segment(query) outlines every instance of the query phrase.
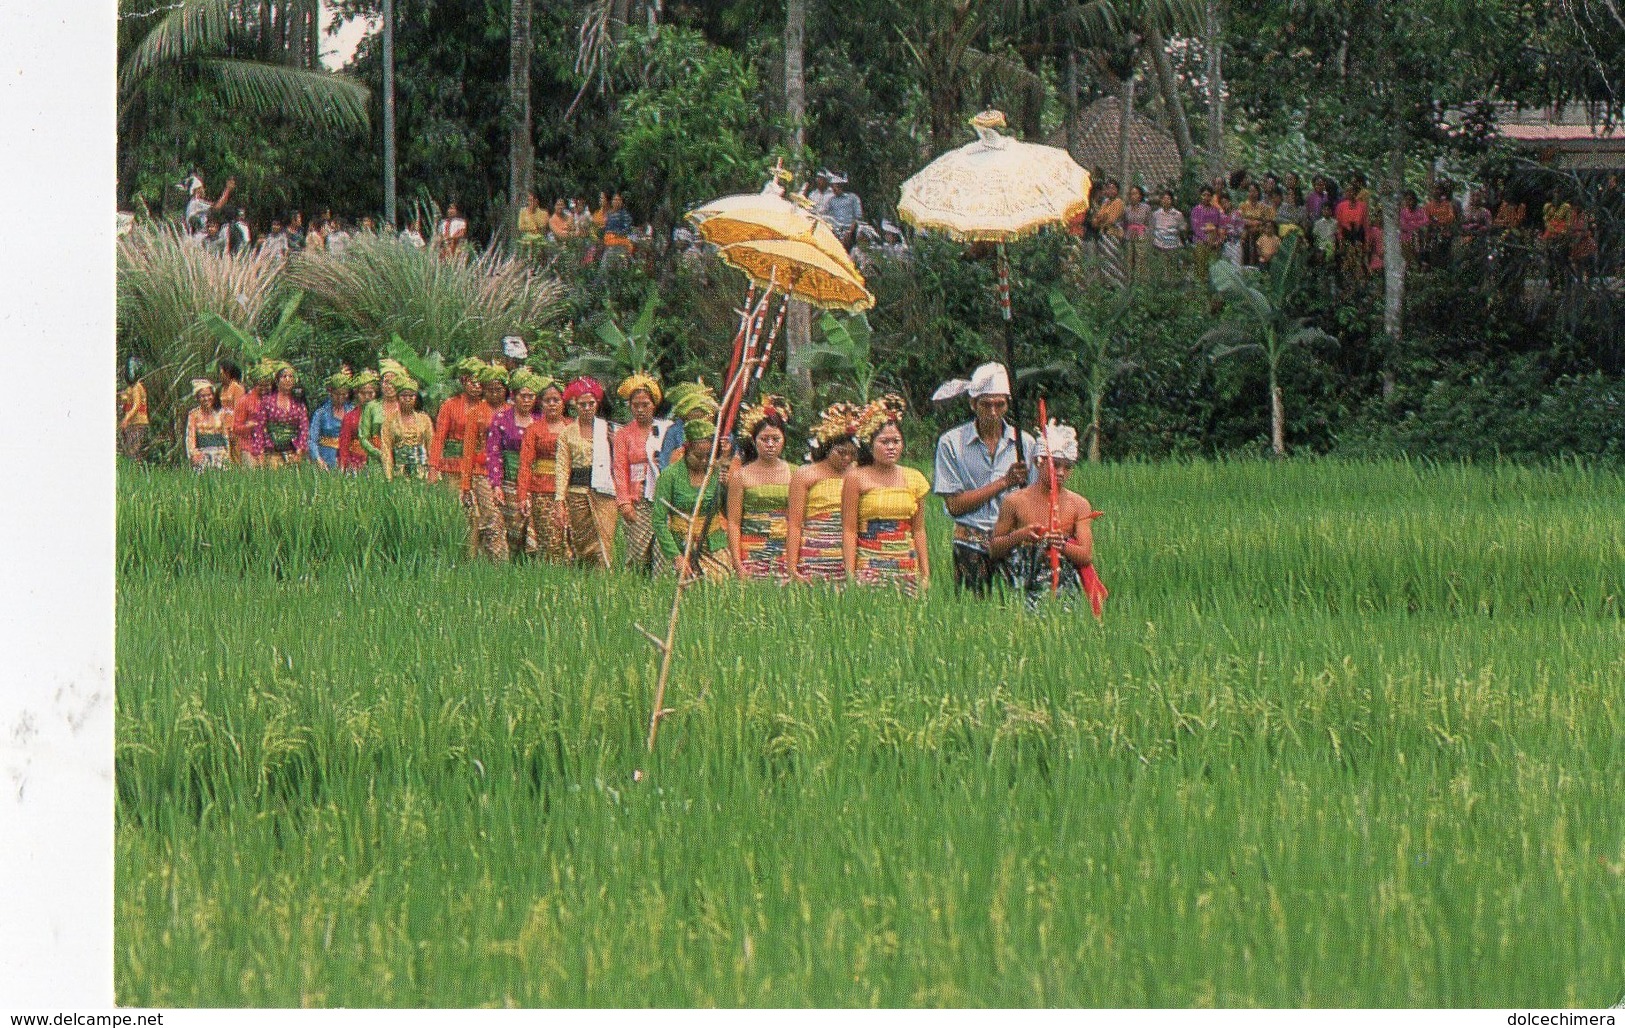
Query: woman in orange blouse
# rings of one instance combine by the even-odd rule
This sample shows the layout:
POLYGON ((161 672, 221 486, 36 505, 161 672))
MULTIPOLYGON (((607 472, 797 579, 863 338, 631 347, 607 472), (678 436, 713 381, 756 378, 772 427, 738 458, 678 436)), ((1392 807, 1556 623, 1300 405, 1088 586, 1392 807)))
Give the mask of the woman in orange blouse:
POLYGON ((454 369, 460 380, 462 392, 442 403, 436 416, 434 433, 429 450, 430 465, 453 489, 460 489, 462 474, 468 457, 463 444, 468 408, 479 401, 482 395, 482 387, 474 375, 485 362, 473 357, 469 357, 455 363, 454 369))
POLYGON ((527 519, 544 561, 562 565, 568 561, 567 537, 558 527, 556 513, 560 505, 555 478, 558 437, 568 423, 563 414, 563 391, 552 377, 537 376, 539 413, 525 431, 521 444, 517 488, 522 516, 527 519))
POLYGON ((506 369, 496 364, 487 364, 477 370, 474 377, 481 387, 481 398, 465 410, 463 450, 467 457, 459 480, 462 502, 470 522, 469 554, 483 553, 495 562, 505 561, 508 555, 505 530, 500 509, 488 475, 487 435, 495 414, 506 406, 508 393, 506 369))

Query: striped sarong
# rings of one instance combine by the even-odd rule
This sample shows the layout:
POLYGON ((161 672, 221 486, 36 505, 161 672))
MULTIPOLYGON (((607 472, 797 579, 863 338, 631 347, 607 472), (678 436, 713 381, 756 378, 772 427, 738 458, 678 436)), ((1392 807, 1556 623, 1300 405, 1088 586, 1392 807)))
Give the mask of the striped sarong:
MULTIPOLYGON (((606 543, 612 545, 613 534, 606 541, 600 519, 601 498, 585 492, 568 492, 565 499, 568 525, 568 542, 575 562, 578 566, 608 568, 610 559, 606 543)), ((611 513, 613 518, 613 501, 608 501, 611 505, 611 513)))
POLYGON ((843 540, 841 511, 836 510, 829 513, 806 518, 803 523, 799 562, 802 573, 814 580, 833 582, 844 582, 843 540))
POLYGON ((634 519, 630 522, 622 522, 624 549, 624 563, 627 568, 646 574, 653 570, 653 556, 656 549, 652 524, 653 503, 647 500, 636 500, 634 504, 634 519))
POLYGON ((474 510, 472 516, 477 526, 479 550, 495 562, 501 563, 508 561, 509 555, 502 508, 497 504, 494 492, 487 477, 482 475, 472 478, 471 489, 474 501, 474 510))
POLYGON ((744 577, 755 579, 769 579, 783 583, 788 577, 785 555, 787 516, 782 510, 747 512, 741 513, 739 531, 741 556, 741 567, 744 577))
POLYGON ((918 563, 913 543, 912 522, 904 520, 872 518, 859 527, 854 580, 866 586, 895 587, 912 596, 917 593, 918 563))
POLYGON ((556 516, 559 504, 552 494, 533 494, 531 498, 531 531, 538 544, 538 554, 549 563, 559 565, 567 563, 569 559, 568 534, 558 526, 556 516))

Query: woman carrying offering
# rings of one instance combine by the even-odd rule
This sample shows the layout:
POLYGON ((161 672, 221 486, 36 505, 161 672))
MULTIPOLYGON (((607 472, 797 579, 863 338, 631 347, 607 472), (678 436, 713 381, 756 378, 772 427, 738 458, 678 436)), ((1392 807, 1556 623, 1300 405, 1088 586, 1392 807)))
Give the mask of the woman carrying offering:
POLYGON ((340 437, 346 416, 350 409, 351 377, 339 371, 327 378, 328 399, 312 414, 307 434, 308 453, 313 464, 332 470, 339 468, 340 437))
POLYGON ((929 571, 923 499, 931 489, 923 473, 899 464, 905 444, 899 423, 907 407, 901 396, 889 395, 868 405, 858 426, 859 466, 844 477, 842 498, 843 564, 847 579, 868 586, 896 587, 912 597, 929 586, 929 571))
POLYGON ((527 524, 522 511, 518 485, 524 435, 533 422, 539 392, 548 382, 528 367, 520 366, 507 379, 513 402, 493 414, 487 434, 486 449, 487 480, 491 488, 493 504, 499 512, 505 535, 505 552, 509 558, 534 551, 527 541, 527 524))
POLYGON ((469 556, 481 551, 495 562, 506 561, 508 554, 501 508, 489 476, 487 443, 493 417, 507 405, 507 371, 499 364, 483 364, 474 375, 481 388, 481 399, 467 409, 462 447, 468 458, 460 479, 461 502, 470 521, 469 556))
POLYGON ((298 378, 292 366, 284 361, 275 361, 274 366, 274 391, 263 402, 261 453, 266 468, 278 468, 299 463, 304 455, 308 440, 308 413, 304 405, 292 395, 298 378))
POLYGON ((727 489, 728 550, 741 579, 769 579, 782 584, 788 580, 786 549, 789 497, 792 469, 782 458, 791 408, 783 397, 769 395, 758 406, 748 407, 739 416, 743 465, 730 477, 727 489))
POLYGON ((191 382, 193 395, 199 404, 188 414, 185 443, 187 458, 198 471, 225 468, 229 456, 230 428, 229 415, 220 405, 213 383, 206 379, 196 379, 191 382))
POLYGON ((716 406, 713 398, 708 406, 699 402, 685 414, 685 446, 682 458, 671 463, 657 478, 653 503, 652 520, 655 539, 657 572, 675 569, 681 582, 701 578, 722 581, 732 576, 727 557, 727 524, 720 512, 722 489, 714 473, 707 477, 712 458, 716 406), (699 504, 698 519, 692 520, 697 500, 699 504), (705 486, 702 500, 700 488, 703 482, 705 486))
POLYGON ((786 552, 796 556, 788 570, 795 581, 806 583, 814 580, 840 583, 844 578, 841 506, 844 477, 857 458, 856 435, 863 408, 838 402, 827 409, 810 431, 812 463, 794 469, 789 485, 786 552))
POLYGON ((392 480, 397 475, 413 479, 435 481, 436 473, 429 463, 428 449, 434 433, 434 425, 427 415, 418 409, 420 387, 416 381, 408 378, 397 381, 398 408, 396 413, 385 418, 381 431, 381 447, 386 480, 392 480))
POLYGON ((655 412, 662 398, 661 384, 653 375, 638 370, 620 383, 616 393, 627 401, 633 420, 615 433, 613 445, 613 475, 618 509, 624 528, 624 565, 646 574, 652 571, 654 542, 651 517, 653 493, 658 472, 656 458, 671 422, 655 419, 655 412))
POLYGON ((544 559, 552 564, 561 565, 567 562, 569 554, 566 534, 559 528, 558 513, 562 507, 556 489, 557 448, 559 436, 568 425, 564 410, 563 390, 552 377, 533 373, 534 379, 528 383, 537 390, 540 415, 534 419, 524 433, 521 447, 518 486, 522 516, 527 519, 532 534, 544 559))
POLYGON ((616 507, 608 421, 597 416, 603 400, 604 388, 595 380, 584 375, 571 382, 564 392, 564 401, 575 417, 560 433, 555 473, 555 493, 564 497, 564 504, 555 510, 555 524, 566 534, 577 565, 609 568, 615 531, 616 507))
POLYGON ((369 458, 368 451, 363 447, 360 425, 364 410, 372 405, 376 398, 379 380, 376 372, 367 368, 350 378, 350 382, 353 393, 353 403, 343 416, 338 438, 338 466, 341 471, 356 473, 366 467, 369 458))

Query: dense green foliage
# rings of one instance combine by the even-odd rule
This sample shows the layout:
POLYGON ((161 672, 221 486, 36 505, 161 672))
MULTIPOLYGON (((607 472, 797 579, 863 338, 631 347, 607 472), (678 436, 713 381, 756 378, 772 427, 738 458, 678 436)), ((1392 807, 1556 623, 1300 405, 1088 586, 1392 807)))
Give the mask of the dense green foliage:
MULTIPOLYGON (((634 628, 663 614, 671 586, 549 569, 462 564, 454 498, 442 490, 301 475, 130 473, 120 477, 115 980, 119 1003, 135 1005, 1101 1005, 1606 1006, 1625 971, 1625 821, 1618 800, 1625 718, 1616 684, 1625 676, 1625 480, 1613 472, 1310 462, 1112 464, 1073 476, 1106 517, 1096 523, 1098 564, 1112 594, 1105 620, 959 601, 941 587, 917 604, 878 594, 730 586, 693 592, 680 630, 670 717, 652 762, 642 752, 655 660, 634 628)), ((946 558, 945 521, 932 505, 933 557, 946 558)))

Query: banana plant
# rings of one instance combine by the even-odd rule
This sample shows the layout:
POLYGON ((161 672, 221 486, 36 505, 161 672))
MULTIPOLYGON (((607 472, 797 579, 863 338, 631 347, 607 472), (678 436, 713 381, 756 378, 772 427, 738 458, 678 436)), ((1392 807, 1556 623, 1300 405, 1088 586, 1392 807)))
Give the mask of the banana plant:
POLYGON ((859 403, 869 403, 877 374, 872 358, 872 329, 865 315, 861 313, 841 319, 825 311, 820 320, 821 339, 798 349, 789 362, 789 370, 850 375, 854 382, 859 403))
POLYGON ((614 382, 636 372, 650 372, 656 367, 661 355, 653 343, 655 317, 660 301, 658 289, 651 284, 637 318, 624 329, 617 323, 612 308, 596 329, 596 334, 603 347, 600 351, 582 353, 562 363, 558 369, 565 378, 586 375, 614 382))
POLYGON ((1268 375, 1271 449, 1277 458, 1285 455, 1284 429, 1285 419, 1283 394, 1279 384, 1280 367, 1294 351, 1322 344, 1336 345, 1338 339, 1308 324, 1304 318, 1287 316, 1286 306, 1297 277, 1300 258, 1299 233, 1287 238, 1266 271, 1255 268, 1241 268, 1227 261, 1214 261, 1210 271, 1211 284, 1235 319, 1204 334, 1197 345, 1207 348, 1212 362, 1233 356, 1262 356, 1268 375))
POLYGON ((238 327, 212 311, 206 311, 199 316, 200 322, 216 339, 222 352, 236 357, 245 368, 266 359, 282 359, 284 354, 301 350, 301 344, 309 338, 313 330, 297 313, 304 296, 303 291, 295 291, 283 304, 271 333, 261 337, 238 327))
POLYGON ((435 409, 454 392, 457 386, 446 365, 441 353, 433 351, 421 356, 397 334, 393 333, 385 354, 399 363, 420 385, 420 404, 424 410, 435 409))
POLYGON ((1088 460, 1097 464, 1101 458, 1101 413, 1105 396, 1113 381, 1140 366, 1129 357, 1119 327, 1130 307, 1129 294, 1123 292, 1104 316, 1085 318, 1058 288, 1049 293, 1049 301, 1056 323, 1081 343, 1078 359, 1068 362, 1082 377, 1089 402, 1088 460))

